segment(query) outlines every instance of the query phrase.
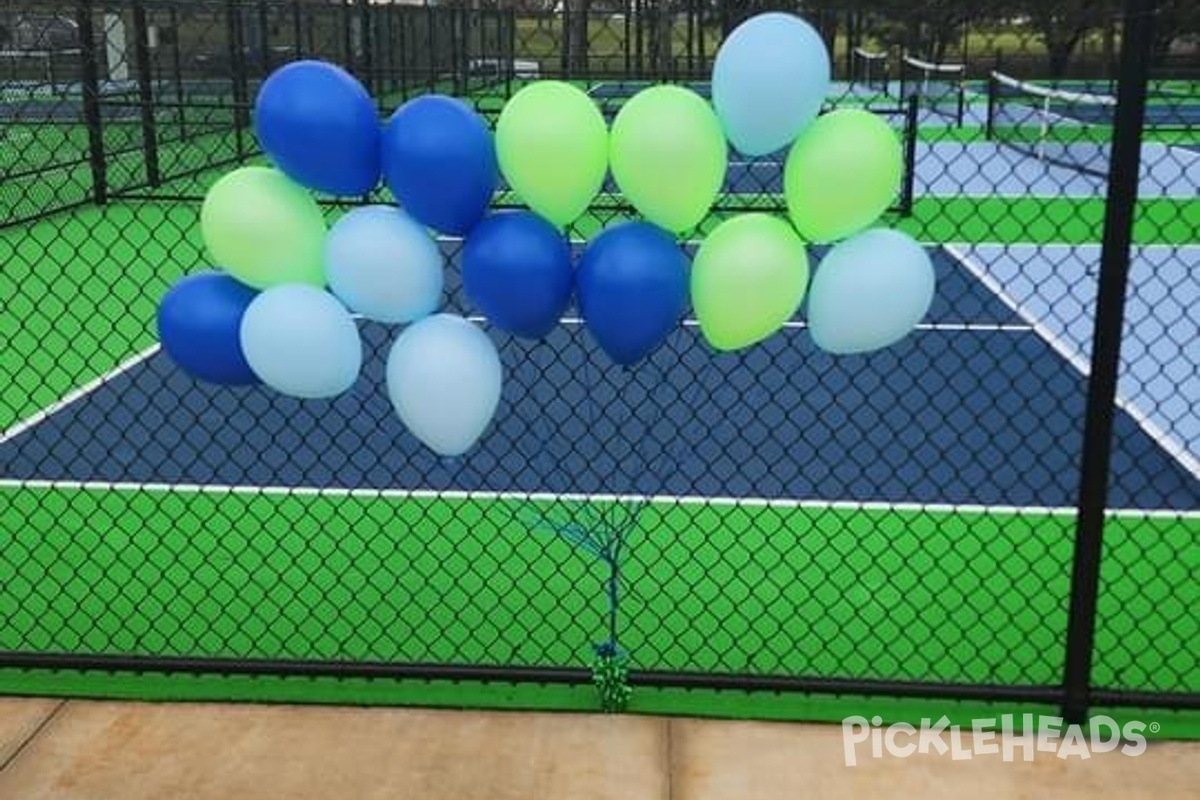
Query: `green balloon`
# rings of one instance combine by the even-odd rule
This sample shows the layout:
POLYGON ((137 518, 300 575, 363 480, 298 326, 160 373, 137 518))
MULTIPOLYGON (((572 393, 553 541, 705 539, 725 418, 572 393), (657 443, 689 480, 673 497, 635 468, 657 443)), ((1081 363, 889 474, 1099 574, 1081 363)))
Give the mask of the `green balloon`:
POLYGON ((320 287, 324 285, 323 250, 326 228, 321 210, 309 193, 277 170, 256 166, 238 169, 222 177, 208 191, 201 210, 201 230, 203 239, 213 260, 241 282, 260 289, 286 283, 302 283, 320 287))
POLYGON ((860 109, 842 109, 821 116, 799 136, 791 148, 785 168, 785 195, 790 216, 799 233, 809 241, 823 243, 839 240, 869 227, 891 204, 900 188, 903 165, 901 142, 889 125, 878 115, 860 109))
POLYGON ((770 215, 755 213, 735 217, 720 224, 702 243, 694 260, 691 276, 692 303, 705 338, 718 351, 732 351, 758 343, 777 332, 798 310, 806 293, 809 279, 809 264, 804 244, 788 222, 770 215))
POLYGON ((661 85, 643 90, 626 102, 613 123, 610 156, 613 178, 628 200, 649 221, 674 233, 688 231, 700 223, 709 212, 724 182, 727 164, 727 146, 719 120, 709 104, 695 93, 677 86, 661 85))
POLYGON ((604 119, 593 100, 578 87, 559 81, 538 81, 523 88, 506 103, 497 124, 495 138, 499 166, 507 183, 523 202, 540 215, 562 227, 581 216, 603 186, 608 164, 608 130, 604 119))

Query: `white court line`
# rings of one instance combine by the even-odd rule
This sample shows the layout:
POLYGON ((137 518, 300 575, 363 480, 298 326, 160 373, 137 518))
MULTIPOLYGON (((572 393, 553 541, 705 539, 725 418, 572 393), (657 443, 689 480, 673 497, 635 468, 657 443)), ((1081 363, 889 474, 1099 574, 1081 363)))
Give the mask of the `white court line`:
MULTIPOLYGON (((1025 324, 967 323, 921 323, 916 326, 916 330, 927 331, 947 331, 962 332, 971 331, 994 332, 1032 332, 1034 328, 1025 324)), ((789 320, 783 324, 782 328, 786 330, 808 329, 808 322, 800 320, 789 320)), ((584 325, 585 321, 578 317, 562 317, 558 322, 563 325, 572 326, 584 325)), ((697 319, 687 318, 682 321, 683 327, 694 328, 700 327, 700 323, 697 319)), ((478 315, 467 316, 468 321, 478 324, 489 323, 486 317, 478 315)))
MULTIPOLYGON (((213 495, 280 496, 405 500, 476 500, 550 502, 646 502, 654 504, 692 506, 724 506, 821 510, 888 511, 973 514, 1040 515, 1076 517, 1079 509, 1068 507, 956 504, 867 501, 831 501, 807 499, 689 495, 667 495, 482 491, 411 489, 382 489, 299 486, 261 486, 214 484, 0 479, 0 489, 30 489, 195 494, 213 495)), ((1104 512, 1107 517, 1200 519, 1200 511, 1164 509, 1110 508, 1104 512)))
MULTIPOLYGON (((1083 376, 1088 377, 1091 363, 1069 343, 1026 311, 1018 300, 1008 294, 1004 287, 988 273, 986 268, 971 255, 954 244, 944 244, 945 250, 968 270, 1014 312, 1030 323, 1034 331, 1083 376)), ((1132 418, 1155 443, 1175 459, 1196 479, 1200 481, 1200 460, 1133 403, 1122 396, 1118 391, 1115 396, 1115 404, 1132 418)))
POLYGON ((27 418, 16 423, 0 434, 0 445, 44 421, 55 414, 99 388, 109 381, 128 371, 152 357, 160 350, 160 344, 156 344, 120 363, 112 370, 103 374, 65 395, 58 400, 27 418))

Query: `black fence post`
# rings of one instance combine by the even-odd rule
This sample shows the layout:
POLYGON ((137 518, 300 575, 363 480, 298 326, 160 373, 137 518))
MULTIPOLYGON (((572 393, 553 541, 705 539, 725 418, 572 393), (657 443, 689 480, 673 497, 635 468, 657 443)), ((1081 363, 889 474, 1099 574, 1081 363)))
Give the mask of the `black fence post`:
POLYGON ((258 47, 260 51, 260 61, 262 68, 261 76, 265 78, 273 70, 273 63, 270 40, 269 15, 267 3, 263 0, 259 0, 257 14, 258 26, 258 47))
POLYGON ((919 136, 919 98, 915 94, 906 99, 905 112, 905 160, 900 207, 900 212, 903 217, 912 216, 915 191, 915 175, 916 149, 919 136))
POLYGON ((235 0, 227 0, 226 6, 233 102, 233 116, 236 154, 239 161, 244 160, 246 153, 243 131, 248 125, 248 94, 243 36, 243 27, 241 23, 241 8, 235 0))
POLYGON ((142 143, 145 155, 146 178, 151 187, 158 187, 161 183, 154 104, 154 91, 152 83, 151 64, 149 49, 149 32, 144 4, 141 0, 135 0, 132 10, 134 33, 134 54, 140 106, 142 143))
POLYGON ((408 98, 408 67, 410 60, 406 46, 406 31, 408 26, 410 14, 405 7, 393 8, 389 7, 392 13, 399 16, 399 28, 395 49, 400 53, 400 63, 398 79, 400 98, 402 102, 408 98))
POLYGON ((428 90, 431 94, 437 91, 438 70, 437 49, 439 45, 437 34, 437 21, 434 7, 427 4, 424 8, 427 34, 429 45, 426 50, 429 73, 428 78, 428 90))
POLYGON ((374 97, 375 91, 375 85, 372 52, 373 40, 371 33, 371 10, 369 0, 359 0, 359 30, 358 45, 361 51, 359 67, 359 75, 368 93, 374 97))
POLYGON ((517 31, 517 19, 515 9, 510 8, 505 11, 508 26, 507 37, 506 68, 506 97, 511 98, 513 94, 513 85, 516 75, 517 31))
POLYGON ((101 205, 107 202, 108 192, 104 140, 100 103, 98 56, 95 40, 92 0, 76 0, 76 19, 80 40, 80 75, 83 119, 88 132, 89 162, 92 177, 94 202, 101 205))
POLYGON ((169 22, 172 33, 171 53, 175 99, 177 104, 177 118, 180 140, 187 140, 186 99, 183 81, 183 69, 180 42, 180 30, 178 10, 173 5, 169 10, 169 22))
POLYGON ((1084 724, 1088 714, 1103 530, 1108 487, 1115 400, 1133 224, 1138 191, 1140 155, 1152 39, 1153 16, 1158 3, 1126 0, 1123 27, 1121 64, 1110 166, 1086 411, 1068 625, 1064 681, 1065 699, 1062 715, 1068 723, 1084 724))
POLYGON ((303 58, 304 50, 302 15, 302 10, 300 0, 293 0, 292 7, 293 37, 293 45, 296 59, 303 58))

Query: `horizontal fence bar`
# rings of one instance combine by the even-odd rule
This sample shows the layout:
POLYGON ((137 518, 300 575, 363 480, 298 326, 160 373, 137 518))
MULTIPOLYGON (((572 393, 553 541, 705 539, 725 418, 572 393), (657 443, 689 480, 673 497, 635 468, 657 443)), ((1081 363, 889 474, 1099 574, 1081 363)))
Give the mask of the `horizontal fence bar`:
POLYGON ((628 678, 632 685, 649 687, 781 692, 816 694, 853 695, 992 701, 1002 701, 1056 704, 1063 699, 1063 687, 1015 685, 926 683, 907 681, 843 678, 831 678, 677 672, 631 671, 628 678))
POLYGON ((1088 693, 1091 706, 1105 706, 1159 708, 1166 708, 1184 710, 1200 710, 1200 692, 1174 692, 1101 689, 1094 688, 1088 693))
POLYGON ((80 655, 61 653, 32 653, 0 652, 0 668, 37 669, 69 671, 141 672, 292 677, 309 677, 467 681, 506 683, 586 684, 591 682, 591 670, 579 668, 469 665, 330 661, 308 661, 265 659, 232 659, 191 657, 80 655))

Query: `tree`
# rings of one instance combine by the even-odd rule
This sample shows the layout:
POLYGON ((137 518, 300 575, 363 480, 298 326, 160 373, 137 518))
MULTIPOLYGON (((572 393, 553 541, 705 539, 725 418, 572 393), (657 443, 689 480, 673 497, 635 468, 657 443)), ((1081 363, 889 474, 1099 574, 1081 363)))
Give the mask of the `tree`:
POLYGON ((1118 0, 1026 0, 1022 9, 1029 19, 1031 26, 1040 34, 1048 53, 1050 78, 1055 79, 1065 77, 1072 56, 1079 44, 1090 34, 1114 23, 1119 12, 1118 0))

